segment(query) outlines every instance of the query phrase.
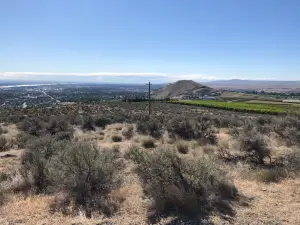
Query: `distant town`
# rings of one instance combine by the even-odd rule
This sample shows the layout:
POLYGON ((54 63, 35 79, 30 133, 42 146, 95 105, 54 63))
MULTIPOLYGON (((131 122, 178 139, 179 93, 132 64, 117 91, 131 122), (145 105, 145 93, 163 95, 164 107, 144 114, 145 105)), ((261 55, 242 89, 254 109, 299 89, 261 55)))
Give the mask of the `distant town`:
MULTIPOLYGON (((142 101, 148 99, 148 88, 147 84, 80 84, 71 83, 67 84, 15 84, 11 85, 5 84, 0 85, 0 108, 10 107, 25 108, 29 107, 42 106, 46 107, 55 105, 73 103, 94 103, 106 101, 142 101)), ((183 92, 172 95, 163 95, 158 99, 165 99, 169 98, 174 99, 200 99, 207 100, 228 99, 230 100, 232 95, 236 99, 243 99, 251 96, 254 98, 269 98, 283 100, 300 100, 300 92, 293 92, 289 91, 281 92, 271 92, 264 91, 260 88, 256 90, 252 88, 247 89, 245 88, 240 89, 234 88, 223 88, 219 87, 215 88, 210 88, 203 86, 207 88, 206 91, 186 93, 184 89, 183 92)), ((162 84, 151 85, 151 95, 155 100, 156 91, 162 87, 162 84)))

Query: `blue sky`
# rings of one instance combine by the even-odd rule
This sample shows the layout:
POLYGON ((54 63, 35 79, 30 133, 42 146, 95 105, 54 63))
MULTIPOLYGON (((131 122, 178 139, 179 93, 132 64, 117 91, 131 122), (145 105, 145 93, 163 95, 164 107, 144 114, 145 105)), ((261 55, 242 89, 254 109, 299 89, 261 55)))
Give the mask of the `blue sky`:
POLYGON ((249 79, 300 80, 300 1, 294 0, 175 0, 0 0, 0 79, 22 79, 54 77, 73 77, 92 78, 99 81, 122 82, 130 78, 134 81, 134 77, 157 80, 173 80, 184 79, 205 80, 238 78, 249 79))

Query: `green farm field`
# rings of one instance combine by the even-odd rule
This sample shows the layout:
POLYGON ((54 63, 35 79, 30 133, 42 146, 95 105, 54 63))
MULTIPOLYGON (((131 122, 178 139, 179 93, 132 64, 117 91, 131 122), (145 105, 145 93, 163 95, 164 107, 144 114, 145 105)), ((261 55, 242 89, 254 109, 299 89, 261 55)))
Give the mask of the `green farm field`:
POLYGON ((245 112, 250 112, 266 114, 282 114, 293 113, 300 114, 300 108, 293 104, 282 104, 274 102, 270 103, 262 102, 258 103, 250 102, 228 102, 212 100, 180 100, 176 101, 170 101, 170 103, 189 105, 195 105, 203 107, 220 109, 236 111, 245 112))

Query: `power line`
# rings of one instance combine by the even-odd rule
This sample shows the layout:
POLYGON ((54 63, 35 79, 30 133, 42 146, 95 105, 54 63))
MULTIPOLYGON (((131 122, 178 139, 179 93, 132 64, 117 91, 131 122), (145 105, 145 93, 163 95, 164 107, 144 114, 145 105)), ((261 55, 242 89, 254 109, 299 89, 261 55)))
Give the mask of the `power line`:
POLYGON ((148 84, 147 84, 149 88, 148 93, 148 112, 150 116, 151 113, 151 88, 150 88, 152 84, 151 85, 150 80, 148 84))

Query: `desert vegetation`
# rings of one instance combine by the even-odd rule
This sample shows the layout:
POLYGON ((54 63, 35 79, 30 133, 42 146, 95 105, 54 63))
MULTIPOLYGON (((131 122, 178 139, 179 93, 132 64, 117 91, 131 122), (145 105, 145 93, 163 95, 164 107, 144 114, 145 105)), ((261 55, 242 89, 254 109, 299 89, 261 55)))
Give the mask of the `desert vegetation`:
POLYGON ((0 109, 0 223, 9 222, 13 225, 19 221, 25 224, 38 223, 43 220, 45 224, 102 224, 248 224, 254 221, 254 224, 298 224, 300 219, 291 215, 300 211, 296 205, 294 210, 286 211, 285 204, 298 204, 300 193, 296 191, 300 181, 300 117, 294 114, 285 114, 273 115, 244 112, 227 111, 190 105, 171 104, 164 102, 153 102, 151 116, 147 115, 147 104, 143 102, 108 102, 100 104, 75 104, 48 108, 0 109), (20 214, 10 214, 11 210, 20 211, 20 214), (277 200, 285 197, 285 202, 277 200), (273 210, 268 210, 269 205, 273 210), (273 216, 275 210, 277 214, 273 216))

